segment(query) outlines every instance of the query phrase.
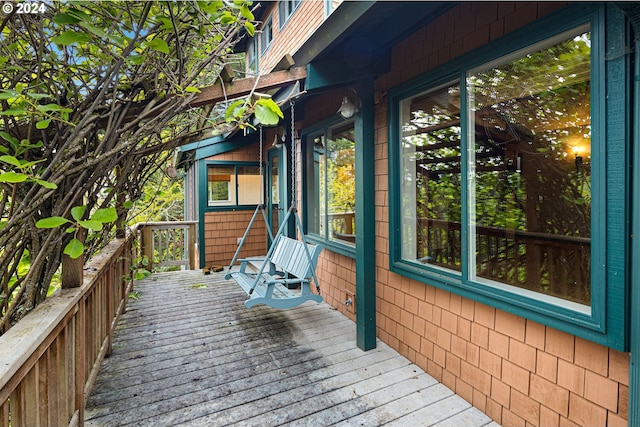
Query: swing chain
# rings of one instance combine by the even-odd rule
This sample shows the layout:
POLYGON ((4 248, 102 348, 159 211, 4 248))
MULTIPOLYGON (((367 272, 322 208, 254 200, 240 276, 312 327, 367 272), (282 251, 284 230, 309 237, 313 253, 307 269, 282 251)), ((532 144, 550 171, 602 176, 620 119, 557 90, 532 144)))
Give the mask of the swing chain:
POLYGON ((259 171, 261 191, 260 195, 261 205, 264 205, 264 183, 263 160, 263 128, 261 125, 259 128, 259 171))
POLYGON ((294 106, 295 104, 293 100, 290 101, 291 109, 291 194, 292 206, 297 209, 296 173, 296 166, 297 148, 295 138, 295 117, 294 106))

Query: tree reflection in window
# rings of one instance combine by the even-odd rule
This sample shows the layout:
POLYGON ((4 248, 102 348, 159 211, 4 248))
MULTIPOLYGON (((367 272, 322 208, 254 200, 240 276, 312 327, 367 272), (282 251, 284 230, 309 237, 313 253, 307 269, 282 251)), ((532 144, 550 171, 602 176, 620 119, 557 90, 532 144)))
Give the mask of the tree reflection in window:
POLYGON ((590 34, 586 26, 466 73, 467 108, 461 112, 460 84, 455 81, 400 101, 401 138, 400 143, 400 224, 402 260, 460 273, 466 259, 469 279, 501 287, 509 286, 585 305, 591 305, 591 129, 590 80, 591 49, 590 34), (468 196, 467 211, 463 211, 463 188, 468 196), (462 230, 463 218, 469 223, 468 234, 462 230), (467 124, 467 134, 461 135, 462 122, 467 124), (468 236, 468 245, 463 245, 463 236, 468 236))
POLYGON ((469 101, 469 143, 476 148, 470 162, 470 201, 472 225, 471 238, 475 259, 471 259, 472 276, 500 282, 587 305, 591 301, 590 286, 591 187, 590 176, 591 131, 590 94, 590 36, 588 32, 581 32, 547 48, 532 52, 486 70, 468 73, 467 82, 469 101))

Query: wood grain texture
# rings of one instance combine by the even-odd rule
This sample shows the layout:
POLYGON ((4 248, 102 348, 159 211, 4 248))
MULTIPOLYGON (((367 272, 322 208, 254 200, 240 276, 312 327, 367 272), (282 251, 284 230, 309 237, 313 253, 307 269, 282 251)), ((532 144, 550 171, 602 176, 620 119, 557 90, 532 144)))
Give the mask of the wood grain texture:
POLYGON ((256 426, 295 425, 379 425, 390 423, 397 425, 453 425, 462 419, 465 426, 496 425, 485 415, 380 341, 376 349, 365 352, 356 347, 356 325, 326 304, 306 303, 290 310, 277 310, 261 306, 249 310, 244 307, 246 295, 234 282, 223 279, 224 273, 203 275, 199 270, 156 274, 136 284, 140 298, 129 302, 127 312, 122 316, 113 343, 113 352, 103 363, 85 411, 85 426, 210 426, 233 425, 256 426))

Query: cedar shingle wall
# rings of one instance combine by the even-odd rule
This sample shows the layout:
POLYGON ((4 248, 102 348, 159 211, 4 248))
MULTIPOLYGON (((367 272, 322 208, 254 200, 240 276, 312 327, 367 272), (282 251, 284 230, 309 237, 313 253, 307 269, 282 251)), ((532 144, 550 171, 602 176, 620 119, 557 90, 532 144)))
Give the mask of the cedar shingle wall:
MULTIPOLYGON (((282 29, 280 29, 280 20, 278 8, 278 2, 274 2, 271 12, 264 14, 264 21, 268 19, 269 13, 272 18, 273 28, 273 40, 271 45, 267 51, 263 54, 259 54, 259 69, 261 74, 270 72, 278 62, 282 59, 285 54, 289 54, 293 55, 304 42, 312 35, 315 30, 324 20, 324 2, 320 1, 312 1, 306 0, 301 3, 282 29)), ((262 52, 261 46, 259 52, 262 52)))

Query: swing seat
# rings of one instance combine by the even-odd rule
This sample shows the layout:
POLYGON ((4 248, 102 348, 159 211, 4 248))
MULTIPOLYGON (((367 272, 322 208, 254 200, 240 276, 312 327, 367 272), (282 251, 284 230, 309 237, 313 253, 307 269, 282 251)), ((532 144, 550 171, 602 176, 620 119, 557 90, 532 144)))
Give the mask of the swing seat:
POLYGON ((282 235, 278 237, 270 258, 255 258, 241 259, 240 269, 234 272, 230 272, 225 275, 226 280, 233 278, 249 297, 245 304, 247 308, 262 304, 279 309, 285 309, 294 307, 308 301, 322 302, 322 296, 311 292, 310 284, 315 275, 315 269, 319 255, 323 248, 319 245, 312 245, 301 242, 282 235), (246 270, 257 261, 262 261, 261 274, 246 270), (300 290, 288 289, 293 285, 300 285, 300 290), (268 263, 268 272, 263 272, 268 263))

